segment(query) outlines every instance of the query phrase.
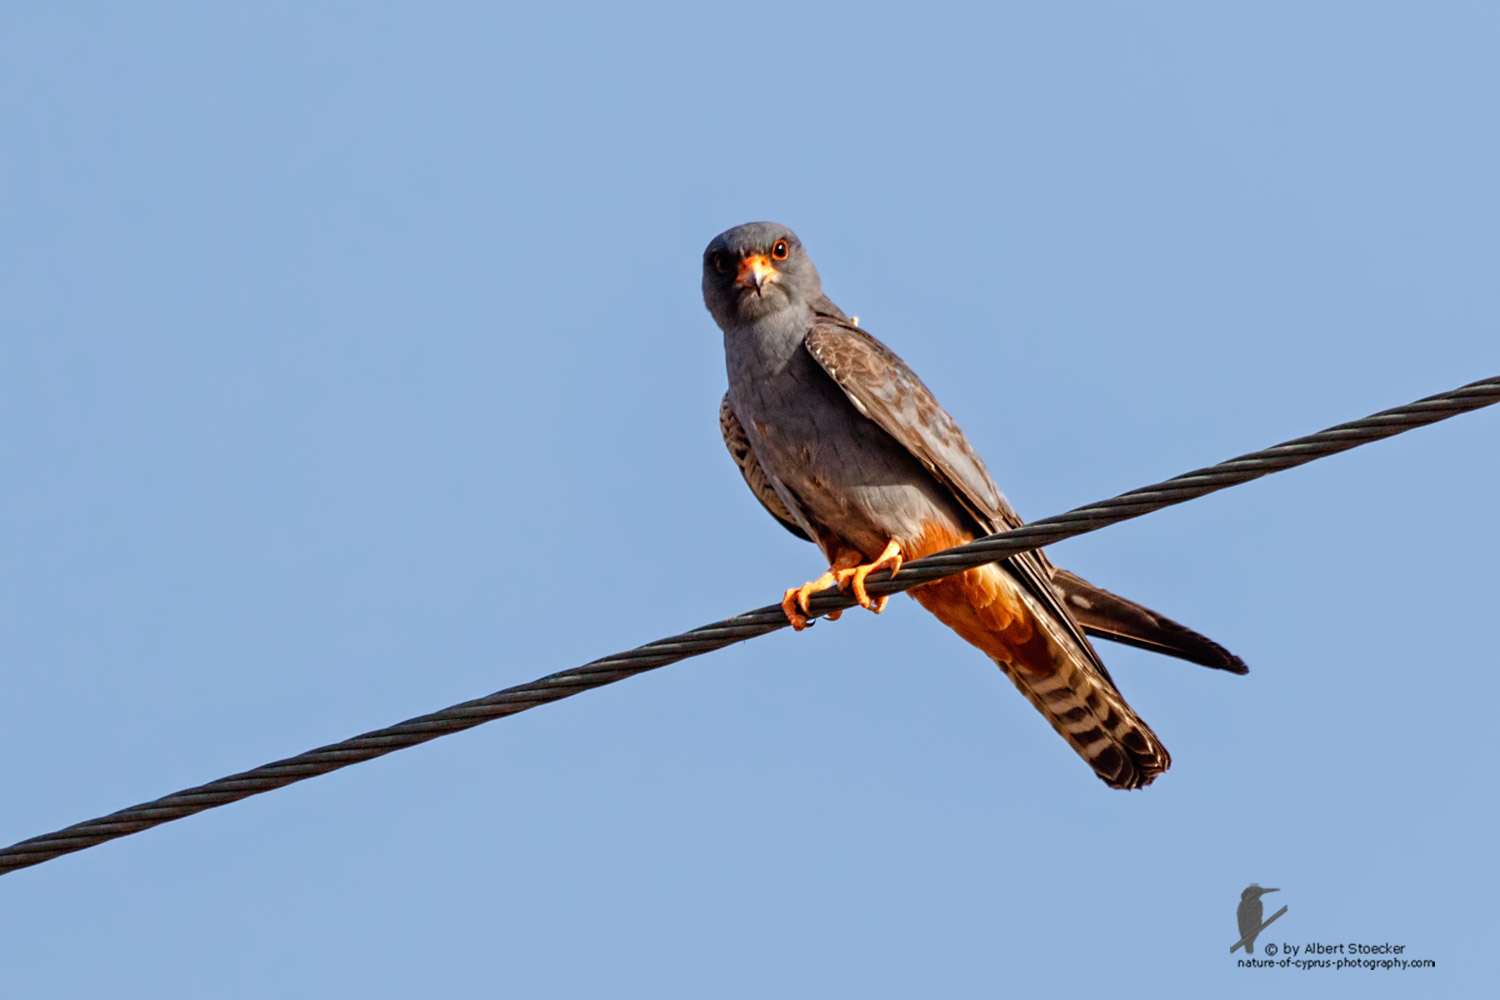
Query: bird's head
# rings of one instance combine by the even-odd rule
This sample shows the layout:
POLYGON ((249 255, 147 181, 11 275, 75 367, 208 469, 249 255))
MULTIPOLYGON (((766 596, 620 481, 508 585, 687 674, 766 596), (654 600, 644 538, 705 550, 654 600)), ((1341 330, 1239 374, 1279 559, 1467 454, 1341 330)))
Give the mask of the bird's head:
POLYGON ((1266 893, 1280 891, 1276 888, 1263 888, 1255 884, 1252 884, 1242 891, 1242 901, 1257 898, 1266 893))
POLYGON ((705 304, 722 329, 752 322, 789 307, 811 304, 822 292, 817 271, 796 235, 787 227, 773 222, 753 222, 720 233, 705 249, 703 257, 702 286, 705 304))

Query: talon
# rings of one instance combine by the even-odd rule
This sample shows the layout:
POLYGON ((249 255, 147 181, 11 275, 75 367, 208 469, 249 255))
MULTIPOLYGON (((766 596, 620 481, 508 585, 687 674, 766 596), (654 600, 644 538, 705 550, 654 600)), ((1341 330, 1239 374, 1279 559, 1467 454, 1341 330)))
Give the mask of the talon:
POLYGON ((790 588, 785 591, 781 607, 793 629, 799 632, 806 628, 809 623, 807 618, 797 610, 797 601, 799 594, 799 588, 790 588))
MULTIPOLYGON (((800 631, 808 627, 810 614, 809 601, 812 595, 836 582, 835 574, 831 569, 815 580, 807 582, 800 587, 786 589, 781 605, 795 631, 800 631)), ((842 611, 835 611, 824 616, 830 621, 839 619, 842 611)))
POLYGON ((841 590, 852 590, 856 601, 863 607, 877 614, 883 611, 890 595, 883 595, 877 598, 871 598, 866 589, 866 579, 871 573, 888 568, 893 578, 905 562, 898 542, 892 540, 874 562, 838 571, 837 581, 841 590))

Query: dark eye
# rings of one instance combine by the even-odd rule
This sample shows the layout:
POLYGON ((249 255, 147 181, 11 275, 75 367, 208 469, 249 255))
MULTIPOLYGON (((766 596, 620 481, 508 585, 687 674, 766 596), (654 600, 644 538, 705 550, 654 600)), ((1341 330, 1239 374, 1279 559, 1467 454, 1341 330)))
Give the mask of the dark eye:
POLYGON ((730 269, 726 256, 722 252, 713 254, 712 259, 712 263, 716 271, 722 274, 727 274, 730 269))
POLYGON ((774 260, 786 260, 789 252, 789 246, 787 240, 782 239, 775 242, 772 248, 771 255, 774 260))

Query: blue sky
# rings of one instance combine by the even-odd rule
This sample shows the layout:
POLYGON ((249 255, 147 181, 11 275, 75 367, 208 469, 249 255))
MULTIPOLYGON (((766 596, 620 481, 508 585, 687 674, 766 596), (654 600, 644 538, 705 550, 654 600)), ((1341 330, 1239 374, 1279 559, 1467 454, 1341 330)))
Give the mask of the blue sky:
MULTIPOLYGON (((724 227, 768 217, 798 229, 835 300, 910 361, 958 419, 1022 514, 1037 517, 1500 371, 1497 12, 1482 4, 805 6, 192 5, 15 5, 0 17, 0 671, 0 841, 7 843, 763 604, 823 567, 746 492, 717 438, 722 346, 698 294, 699 252, 724 227)), ((0 960, 8 995, 369 996, 984 996, 1133 988, 1168 995, 1473 995, 1495 985, 1494 606, 1497 411, 1474 414, 1055 547, 1056 561, 1206 631, 1248 660, 1243 679, 1104 644, 1115 679, 1174 754, 1174 769, 1143 793, 1100 785, 990 664, 907 600, 795 636, 789 631, 0 879, 0 960), (1439 965, 1429 972, 1247 972, 1229 957, 1238 892, 1249 882, 1282 887, 1275 941, 1392 941, 1439 965)))

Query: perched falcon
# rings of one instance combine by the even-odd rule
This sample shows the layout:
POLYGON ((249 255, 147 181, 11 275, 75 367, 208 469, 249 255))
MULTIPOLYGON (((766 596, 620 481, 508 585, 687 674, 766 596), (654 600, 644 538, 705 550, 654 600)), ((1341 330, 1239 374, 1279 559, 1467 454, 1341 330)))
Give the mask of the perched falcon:
MULTIPOLYGON (((702 285, 706 306, 723 332, 729 385, 719 413, 724 439, 750 488, 766 508, 793 533, 817 543, 830 564, 829 572, 784 595, 783 607, 795 629, 806 627, 809 595, 835 582, 873 612, 886 602, 867 595, 864 578, 880 568, 896 573, 904 562, 1022 524, 951 417, 899 357, 845 316, 823 293, 818 273, 795 234, 785 226, 761 221, 740 226, 715 237, 704 252, 702 285)), ((1231 672, 1246 673, 1244 664, 1220 645, 1168 619, 1053 566, 1039 550, 914 588, 910 595, 967 641, 986 653, 1108 786, 1141 788, 1167 769, 1171 760, 1164 746, 1124 700, 1085 634, 1121 641, 1231 672)))

